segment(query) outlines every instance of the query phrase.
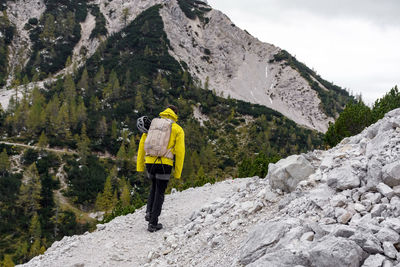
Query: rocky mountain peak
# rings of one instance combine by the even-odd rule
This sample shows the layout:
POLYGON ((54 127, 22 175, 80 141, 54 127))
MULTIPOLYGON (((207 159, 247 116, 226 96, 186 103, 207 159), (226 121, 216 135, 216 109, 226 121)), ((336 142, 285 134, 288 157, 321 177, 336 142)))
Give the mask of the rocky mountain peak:
POLYGON ((326 151, 317 150, 304 154, 292 156, 270 165, 270 172, 264 180, 257 177, 229 180, 215 184, 173 193, 166 198, 165 207, 160 219, 165 225, 165 229, 152 234, 145 231, 144 208, 130 215, 118 217, 108 224, 98 225, 95 232, 79 236, 66 237, 49 248, 45 254, 35 258, 23 266, 83 265, 88 266, 110 265, 127 266, 165 266, 169 265, 188 266, 400 266, 399 244, 400 240, 400 148, 400 108, 387 113, 384 118, 357 135, 343 140, 338 146, 326 151))
MULTIPOLYGON (((80 40, 74 45, 71 57, 73 63, 77 66, 83 66, 88 58, 94 54, 102 42, 112 35, 120 31, 146 9, 158 4, 163 5, 160 11, 164 24, 164 28, 170 43, 170 53, 199 83, 220 95, 266 106, 275 110, 301 125, 322 132, 327 130, 329 122, 334 120, 336 114, 335 110, 328 112, 322 108, 326 104, 320 101, 324 94, 338 94, 327 87, 314 77, 316 74, 305 74, 288 62, 275 60, 276 55, 280 53, 281 49, 273 45, 262 42, 245 31, 239 28, 223 13, 210 7, 206 1, 180 0, 153 0, 149 1, 135 0, 124 1, 120 0, 95 0, 87 3, 88 12, 85 19, 80 22, 80 40), (102 17, 105 21, 105 30, 107 34, 91 35, 102 17), (98 7, 99 13, 94 12, 98 7)), ((10 52, 8 56, 9 70, 7 86, 11 85, 17 66, 24 66, 29 62, 34 62, 30 59, 34 45, 30 37, 30 32, 26 26, 30 19, 40 19, 46 10, 46 5, 44 1, 28 0, 7 1, 7 7, 6 11, 11 21, 16 27, 16 33, 10 48, 10 52)), ((11 94, 3 89, 3 106, 7 106, 11 94)), ((57 76, 72 71, 72 65, 53 74, 57 76)), ((325 97, 328 102, 337 101, 325 97)), ((53 81, 48 78, 47 82, 53 81)))

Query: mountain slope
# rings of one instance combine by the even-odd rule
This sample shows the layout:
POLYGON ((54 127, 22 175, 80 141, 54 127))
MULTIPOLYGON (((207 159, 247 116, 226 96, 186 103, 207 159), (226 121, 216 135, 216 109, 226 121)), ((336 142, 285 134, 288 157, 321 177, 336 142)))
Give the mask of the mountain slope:
POLYGON ((44 79, 50 74, 64 73, 64 63, 69 56, 75 64, 81 65, 94 54, 102 41, 120 31, 146 9, 157 4, 163 5, 160 12, 164 23, 164 30, 167 35, 170 45, 169 53, 200 83, 213 90, 218 94, 270 107, 301 125, 323 132, 327 130, 328 122, 333 120, 349 98, 348 93, 337 87, 333 87, 310 70, 305 77, 303 70, 293 65, 289 58, 276 60, 276 56, 281 54, 281 49, 272 45, 261 42, 236 26, 223 14, 200 1, 187 0, 155 1, 144 1, 134 0, 128 1, 116 0, 112 1, 98 0, 89 2, 74 0, 65 0, 64 8, 54 8, 55 1, 28 1, 16 0, 9 2, 6 10, 12 23, 16 26, 16 34, 10 46, 8 85, 17 77, 20 70, 32 79, 44 79), (68 21, 68 12, 74 12, 75 22, 70 30, 68 21), (63 27, 53 29, 45 25, 51 25, 52 19, 63 27), (36 10, 31 14, 25 10, 36 10))
POLYGON ((290 157, 270 166, 276 170, 280 168, 282 173, 274 177, 275 171, 264 179, 258 177, 231 180, 173 194, 167 197, 161 219, 166 228, 156 233, 147 233, 143 209, 131 215, 120 217, 105 225, 98 225, 96 232, 79 236, 67 237, 56 243, 43 255, 35 258, 23 266, 46 266, 78 264, 88 266, 108 265, 129 266, 164 266, 168 265, 191 266, 372 266, 400 266, 400 254, 398 246, 400 240, 400 178, 399 174, 400 128, 400 108, 390 112, 381 120, 367 128, 360 134, 344 140, 336 147, 326 151, 314 151, 306 154, 290 157), (303 175, 303 181, 293 186, 290 192, 283 193, 284 188, 271 181, 280 179, 283 184, 302 174, 289 172, 294 168, 298 170, 312 169, 312 174, 303 175), (302 158, 302 161, 292 161, 293 157, 302 158))

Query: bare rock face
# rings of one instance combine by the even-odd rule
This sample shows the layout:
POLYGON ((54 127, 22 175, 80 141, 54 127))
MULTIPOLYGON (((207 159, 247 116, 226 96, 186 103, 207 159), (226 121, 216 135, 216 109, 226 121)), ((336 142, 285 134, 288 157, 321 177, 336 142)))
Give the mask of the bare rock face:
POLYGON ((44 12, 46 8, 43 0, 18 0, 14 1, 7 2, 7 15, 13 25, 15 25, 17 34, 16 33, 14 37, 12 43, 10 47, 9 62, 10 74, 7 81, 7 85, 10 85, 12 80, 12 74, 16 67, 20 64, 26 63, 29 58, 31 50, 31 42, 28 31, 24 27, 30 18, 34 18, 39 19, 44 12))
POLYGON ((269 179, 271 187, 275 189, 279 189, 286 192, 292 192, 296 187, 299 182, 308 178, 314 172, 314 168, 310 163, 304 156, 300 155, 294 155, 279 161, 275 164, 269 164, 269 170, 268 174, 266 178, 269 179))
POLYGON ((334 120, 325 115, 319 108, 320 102, 316 92, 312 90, 308 83, 297 71, 282 63, 272 62, 273 56, 279 52, 279 48, 267 43, 263 43, 246 32, 236 27, 228 17, 219 11, 212 10, 206 14, 210 21, 205 24, 197 20, 191 20, 187 18, 175 1, 167 1, 167 8, 163 8, 161 12, 165 26, 165 30, 173 48, 170 52, 178 61, 183 61, 187 63, 191 74, 203 83, 208 80, 209 88, 214 90, 220 95, 266 106, 278 111, 299 124, 323 132, 327 130, 328 122, 334 120))

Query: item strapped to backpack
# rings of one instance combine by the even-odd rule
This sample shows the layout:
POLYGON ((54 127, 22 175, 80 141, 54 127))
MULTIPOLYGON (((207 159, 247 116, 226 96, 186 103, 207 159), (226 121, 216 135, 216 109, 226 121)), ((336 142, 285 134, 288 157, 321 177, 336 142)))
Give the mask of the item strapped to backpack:
POLYGON ((164 118, 156 118, 152 120, 144 145, 146 156, 163 157, 171 159, 174 157, 171 151, 168 147, 171 131, 173 120, 164 118))

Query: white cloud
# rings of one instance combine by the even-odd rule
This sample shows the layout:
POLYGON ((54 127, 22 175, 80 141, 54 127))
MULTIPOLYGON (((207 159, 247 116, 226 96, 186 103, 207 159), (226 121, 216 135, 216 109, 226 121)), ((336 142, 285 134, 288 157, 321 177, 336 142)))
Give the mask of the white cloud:
MULTIPOLYGON (((386 93, 396 84, 400 85, 400 52, 398 48, 400 43, 400 23, 388 23, 395 20, 387 13, 387 19, 383 24, 373 16, 369 18, 369 14, 374 11, 373 1, 365 1, 365 6, 352 15, 352 10, 356 10, 356 5, 359 0, 347 5, 348 9, 343 9, 344 0, 337 1, 337 6, 318 4, 314 7, 310 5, 300 5, 300 9, 289 5, 287 0, 269 0, 263 1, 257 0, 241 1, 209 0, 210 5, 222 11, 229 16, 236 25, 247 30, 254 36, 265 42, 271 43, 287 51, 315 70, 325 79, 333 82, 356 93, 360 93, 369 104, 386 93)), ((381 6, 376 9, 378 13, 384 12, 395 5, 399 6, 397 2, 386 0, 385 4, 374 2, 381 6)), ((305 3, 304 0, 295 3, 305 3)), ((328 3, 325 1, 317 1, 321 3, 328 3)))

